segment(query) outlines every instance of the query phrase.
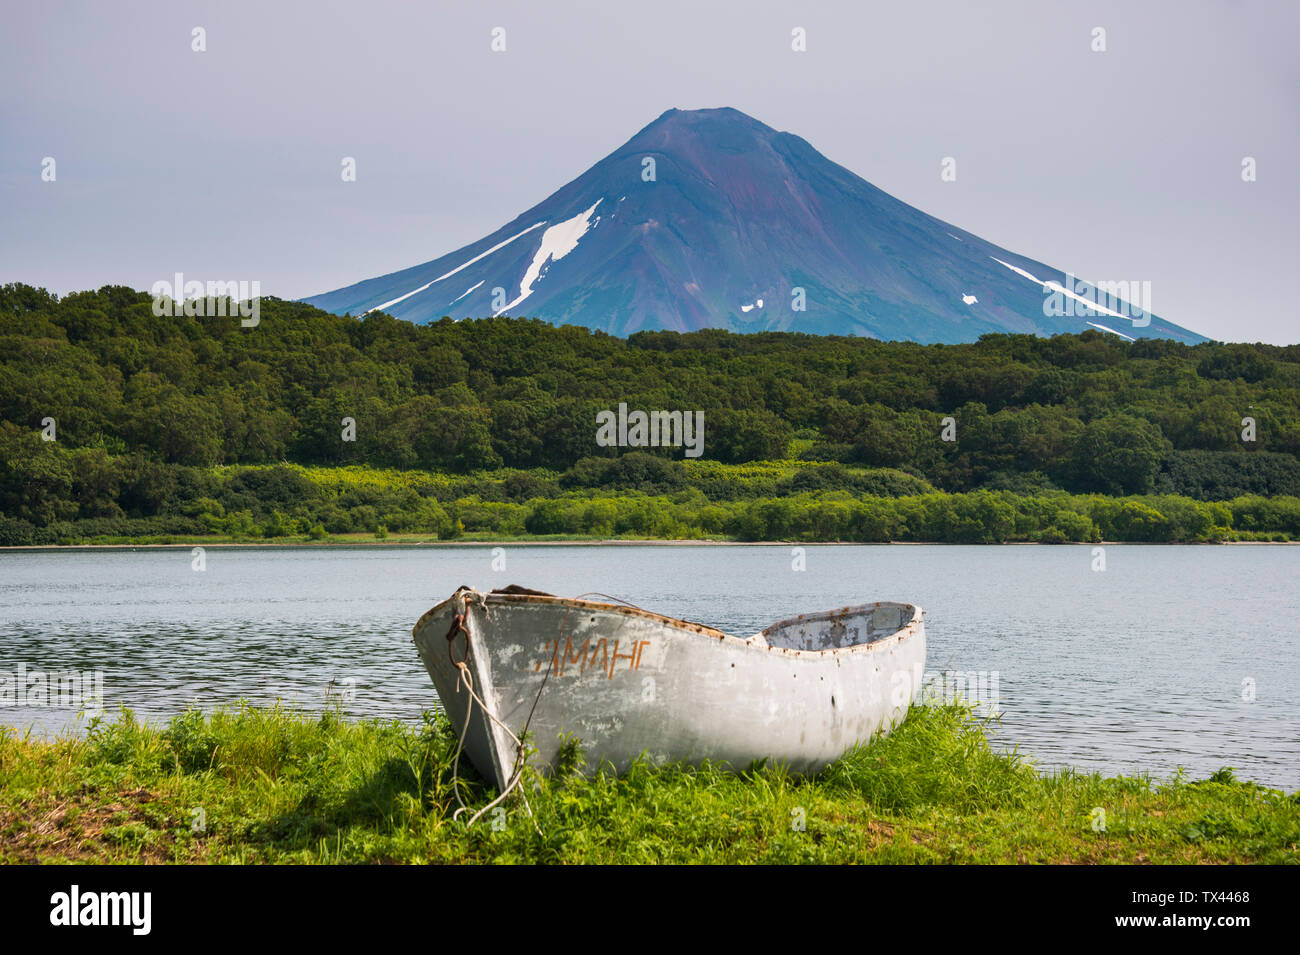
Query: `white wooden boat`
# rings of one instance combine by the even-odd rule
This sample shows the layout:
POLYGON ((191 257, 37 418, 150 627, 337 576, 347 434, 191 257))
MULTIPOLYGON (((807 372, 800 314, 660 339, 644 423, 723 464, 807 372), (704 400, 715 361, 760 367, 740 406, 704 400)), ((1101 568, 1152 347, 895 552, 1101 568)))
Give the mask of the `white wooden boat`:
POLYGON ((620 772, 642 754, 654 761, 722 761, 740 770, 766 757, 802 773, 811 773, 901 721, 919 687, 925 661, 923 610, 910 604, 879 602, 802 615, 778 622, 747 639, 618 603, 556 597, 515 587, 486 594, 464 586, 417 621, 412 636, 441 701, 475 768, 502 791, 512 786, 522 763, 517 740, 526 726, 535 766, 546 773, 553 767, 565 733, 578 737, 590 772, 607 762, 620 772))

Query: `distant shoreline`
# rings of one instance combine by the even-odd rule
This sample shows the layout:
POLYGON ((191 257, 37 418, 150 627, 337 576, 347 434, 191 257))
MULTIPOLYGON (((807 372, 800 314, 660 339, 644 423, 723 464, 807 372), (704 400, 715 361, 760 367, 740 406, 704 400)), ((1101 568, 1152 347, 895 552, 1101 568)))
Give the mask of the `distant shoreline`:
POLYGON ((447 548, 474 548, 508 546, 564 547, 633 546, 678 547, 688 546, 789 547, 811 546, 894 547, 928 546, 977 547, 1213 546, 1298 546, 1300 541, 1114 541, 1046 543, 1031 541, 1012 541, 997 543, 928 541, 748 541, 705 539, 663 539, 587 538, 567 540, 516 538, 500 538, 487 540, 370 540, 245 542, 196 540, 180 543, 148 543, 9 545, 0 546, 0 553, 25 552, 188 550, 198 547, 226 550, 324 549, 447 548))

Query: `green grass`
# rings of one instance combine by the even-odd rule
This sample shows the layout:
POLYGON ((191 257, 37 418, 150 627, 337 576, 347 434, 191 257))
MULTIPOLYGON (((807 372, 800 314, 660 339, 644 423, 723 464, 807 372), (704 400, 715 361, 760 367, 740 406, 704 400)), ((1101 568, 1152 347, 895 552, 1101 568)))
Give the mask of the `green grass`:
MULTIPOLYGON (((95 722, 84 736, 43 743, 7 730, 0 734, 0 862, 566 863, 605 862, 1151 862, 1156 863, 1295 862, 1300 841, 1300 797, 1236 780, 1227 769, 1202 782, 1060 773, 1040 776, 1021 756, 995 751, 982 722, 960 705, 917 707, 893 734, 853 752, 814 778, 803 779, 766 765, 735 774, 721 768, 635 765, 626 773, 527 778, 524 787, 534 818, 515 800, 470 828, 455 818, 451 774, 455 738, 444 719, 428 713, 422 726, 246 707, 180 714, 163 727, 140 724, 126 710, 113 722, 95 722), (1093 828, 1099 810, 1105 811, 1105 831, 1093 828)), ((465 802, 482 807, 494 796, 462 759, 465 802)))

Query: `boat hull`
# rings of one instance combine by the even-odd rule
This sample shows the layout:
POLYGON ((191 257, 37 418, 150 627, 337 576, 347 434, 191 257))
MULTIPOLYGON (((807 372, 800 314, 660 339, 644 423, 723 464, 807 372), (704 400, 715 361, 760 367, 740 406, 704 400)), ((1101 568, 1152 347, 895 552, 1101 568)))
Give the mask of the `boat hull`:
POLYGON ((619 605, 530 594, 484 594, 464 588, 423 616, 413 631, 414 640, 454 728, 465 733, 465 751, 481 774, 502 789, 511 778, 518 750, 507 730, 493 722, 463 686, 456 661, 463 661, 479 697, 497 719, 517 735, 527 722, 534 766, 545 772, 552 770, 566 733, 579 739, 590 773, 606 763, 621 773, 640 755, 654 762, 715 760, 739 769, 768 758, 798 773, 812 773, 902 720, 919 685, 926 657, 923 612, 910 604, 877 603, 791 618, 746 641, 710 628, 619 605))

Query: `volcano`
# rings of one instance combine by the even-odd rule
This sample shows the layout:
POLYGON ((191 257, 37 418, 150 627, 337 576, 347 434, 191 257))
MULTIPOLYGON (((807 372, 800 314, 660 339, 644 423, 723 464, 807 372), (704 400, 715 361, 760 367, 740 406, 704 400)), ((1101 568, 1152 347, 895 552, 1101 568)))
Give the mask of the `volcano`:
POLYGON ((1141 284, 1124 282, 1093 288, 1058 270, 1005 249, 911 207, 830 160, 797 135, 777 131, 733 108, 667 111, 575 180, 488 236, 437 259, 305 299, 311 305, 339 314, 378 311, 415 322, 503 315, 535 317, 557 324, 575 324, 621 336, 644 330, 793 331, 944 343, 969 342, 986 333, 1059 334, 1095 329, 1129 339, 1152 336, 1195 343, 1205 338, 1144 311, 1141 284))

